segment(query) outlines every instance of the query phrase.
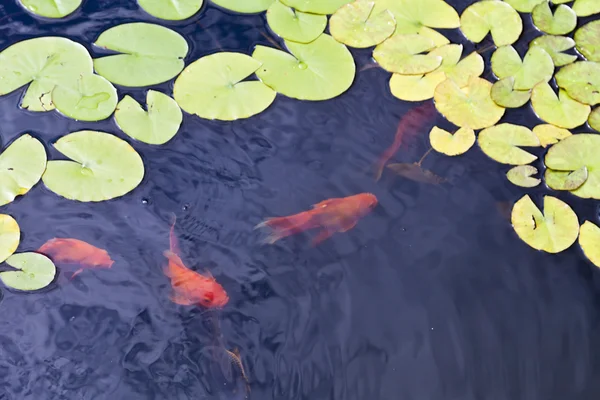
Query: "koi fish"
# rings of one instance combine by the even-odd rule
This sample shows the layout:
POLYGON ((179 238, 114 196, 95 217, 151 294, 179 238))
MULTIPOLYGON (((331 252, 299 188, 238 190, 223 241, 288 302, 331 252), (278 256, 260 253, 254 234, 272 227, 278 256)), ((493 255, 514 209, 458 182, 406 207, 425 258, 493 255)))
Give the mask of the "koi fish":
POLYGON ((55 238, 48 241, 36 251, 47 256, 55 263, 77 264, 82 266, 72 274, 71 279, 87 268, 111 268, 114 262, 110 257, 107 251, 96 247, 84 241, 70 238, 55 238))
POLYGON ((314 205, 311 210, 284 217, 270 218, 256 226, 255 229, 264 227, 268 227, 273 230, 272 234, 266 239, 266 243, 272 244, 281 239, 291 235, 315 228, 322 228, 320 232, 313 240, 313 245, 316 245, 327 239, 337 232, 346 232, 351 229, 357 224, 358 220, 369 213, 378 203, 377 198, 372 193, 363 193, 343 198, 335 198, 326 200, 314 205))
POLYGON ((436 113, 436 109, 433 103, 429 101, 409 110, 401 119, 398 125, 394 141, 390 147, 389 147, 383 152, 376 165, 375 179, 380 180, 385 165, 398 150, 403 143, 410 137, 414 135, 424 128, 427 124, 432 122, 432 119, 436 113))
POLYGON ((395 164, 390 164, 386 167, 395 172, 395 173, 399 175, 410 180, 423 183, 434 184, 439 184, 445 182, 446 180, 430 171, 422 168, 418 163, 409 164, 399 163, 393 163, 395 164))

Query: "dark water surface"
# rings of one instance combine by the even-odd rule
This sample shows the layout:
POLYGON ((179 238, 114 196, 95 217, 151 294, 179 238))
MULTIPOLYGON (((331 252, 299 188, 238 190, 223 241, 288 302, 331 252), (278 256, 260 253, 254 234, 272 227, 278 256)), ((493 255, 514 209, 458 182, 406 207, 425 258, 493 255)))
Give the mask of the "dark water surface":
MULTIPOLYGON (((507 168, 487 158, 477 147, 458 159, 431 153, 423 164, 450 182, 434 186, 411 182, 386 171, 381 181, 375 183, 370 169, 383 150, 392 142, 399 119, 412 105, 393 98, 387 86, 389 74, 377 67, 358 72, 354 86, 344 95, 327 102, 302 102, 278 96, 274 104, 259 116, 227 124, 186 116, 180 133, 164 147, 132 143, 144 159, 147 173, 142 184, 128 196, 95 205, 64 200, 38 184, 30 193, 0 210, 15 217, 22 229, 21 251, 33 250, 52 237, 76 237, 107 249, 116 262, 111 270, 87 271, 70 283, 54 285, 41 293, 23 294, 3 290, 0 305, 0 399, 244 399, 244 383, 237 369, 226 363, 224 349, 239 348, 251 385, 250 399, 423 400, 557 400, 596 399, 600 394, 600 342, 598 273, 576 246, 556 256, 537 252, 519 240, 500 208, 519 199, 527 190, 510 185, 504 176, 507 168), (374 192, 381 205, 353 229, 312 248, 307 234, 286 239, 272 246, 260 245, 261 233, 252 228, 266 217, 295 214, 326 198, 346 196, 361 192, 374 192), (169 299, 170 286, 162 271, 171 213, 176 213, 184 260, 195 269, 208 269, 222 283, 232 300, 222 311, 203 313, 201 309, 174 305, 169 299)), ((0 4, 0 49, 20 40, 45 35, 69 36, 97 55, 90 45, 102 31, 121 22, 156 21, 139 10, 134 1, 88 0, 77 14, 59 22, 37 21, 9 0, 0 4)), ((220 50, 251 52, 256 43, 268 45, 264 15, 236 16, 207 4, 199 15, 185 22, 162 23, 186 36, 192 48, 186 62, 220 50)), ((59 155, 48 145, 65 134, 82 129, 101 129, 126 139, 112 120, 98 123, 78 123, 53 112, 36 114, 17 109, 22 90, 0 98, 0 128, 2 147, 26 131, 45 141, 51 158, 59 155)), ((415 162, 428 148, 427 132, 435 124, 448 127, 440 115, 427 126, 413 146, 401 149, 392 162, 415 162)), ((596 203, 563 196, 582 218, 596 220, 596 203)), ((538 123, 530 109, 510 113, 504 120, 534 125, 538 123)), ((371 65, 371 50, 353 51, 358 69, 371 65)), ((129 94, 144 103, 146 89, 119 88, 120 95, 129 94)), ((445 32, 451 40, 465 43, 466 54, 474 49, 455 32, 445 32)), ((529 190, 538 201, 546 189, 529 190)), ((173 81, 157 88, 171 94, 173 81)), ((470 2, 452 3, 460 11, 470 2)))

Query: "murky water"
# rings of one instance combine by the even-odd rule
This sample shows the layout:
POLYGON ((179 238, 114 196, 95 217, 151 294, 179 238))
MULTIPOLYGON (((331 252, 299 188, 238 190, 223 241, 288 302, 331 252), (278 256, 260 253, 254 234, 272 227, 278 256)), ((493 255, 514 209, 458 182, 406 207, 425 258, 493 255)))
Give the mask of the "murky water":
MULTIPOLYGON (((250 383, 250 399, 423 400, 478 399, 568 400, 596 398, 600 393, 600 342, 598 273, 576 247, 556 256, 535 252, 516 237, 502 209, 526 193, 504 179, 507 168, 487 158, 476 148, 459 159, 430 154, 422 165, 450 181, 436 186, 407 181, 386 171, 381 181, 373 182, 371 168, 379 155, 392 142, 399 118, 412 106, 392 97, 387 87, 389 74, 375 67, 360 71, 350 92, 328 102, 299 102, 279 95, 273 106, 259 116, 231 123, 211 122, 187 115, 177 138, 159 148, 134 142, 146 165, 146 179, 133 193, 112 201, 90 205, 61 199, 39 184, 26 196, 1 209, 16 218, 23 232, 21 250, 33 250, 52 237, 76 237, 107 249, 116 262, 112 270, 89 271, 68 284, 56 284, 41 293, 24 295, 3 290, 0 305, 0 400, 45 399, 241 399, 247 395, 239 371, 228 362, 223 349, 239 348, 250 383), (265 217, 294 214, 326 198, 346 196, 360 192, 374 192, 381 204, 354 229, 311 248, 309 236, 296 236, 265 247, 253 227, 265 217), (169 301, 170 286, 162 270, 171 213, 177 214, 183 257, 190 267, 210 270, 230 294, 230 303, 219 313, 178 306, 169 301)), ((121 22, 156 21, 138 10, 134 1, 86 1, 82 10, 62 23, 38 21, 22 12, 12 0, 0 5, 0 48, 22 39, 45 35, 69 36, 92 50, 90 43, 104 30, 121 22)), ((250 53, 255 44, 268 44, 264 16, 230 15, 210 5, 190 21, 165 24, 186 36, 192 48, 186 62, 223 49, 250 53)), ((2 146, 26 131, 48 144, 71 131, 96 128, 124 137, 113 122, 77 123, 54 112, 35 114, 16 108, 22 91, 0 98, 0 129, 2 146)), ((441 116, 431 122, 411 147, 404 148, 392 159, 396 162, 416 162, 429 147, 426 133, 434 124, 447 127, 441 116)), ((596 219, 596 203, 562 195, 582 218, 596 219)), ((505 119, 533 126, 538 122, 528 108, 505 119)), ((370 51, 353 51, 359 70, 371 65, 370 51)), ((120 95, 129 94, 143 103, 145 90, 119 88, 120 95)), ((172 81, 157 88, 170 93, 172 81)), ((528 192, 539 197, 545 189, 533 189, 528 192)), ((453 41, 461 40, 457 33, 447 33, 453 41)), ((454 4, 460 12, 469 1, 454 4)), ((48 146, 51 157, 59 155, 48 146)))

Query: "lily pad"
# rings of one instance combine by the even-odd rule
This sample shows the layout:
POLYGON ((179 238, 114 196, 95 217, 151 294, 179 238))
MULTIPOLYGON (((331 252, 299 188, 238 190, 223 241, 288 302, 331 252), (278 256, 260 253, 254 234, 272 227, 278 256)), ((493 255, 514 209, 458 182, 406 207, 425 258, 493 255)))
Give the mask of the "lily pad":
POLYGON ((119 103, 115 115, 115 119, 121 130, 131 137, 142 142, 157 145, 164 144, 174 137, 178 131, 182 122, 183 117, 182 112, 178 104, 170 97, 157 91, 149 90, 146 97, 147 107, 146 112, 139 103, 129 96, 125 96, 119 103))
POLYGON ((128 143, 117 137, 103 132, 91 131, 79 131, 67 135, 59 139, 54 145, 57 150, 74 161, 57 160, 48 162, 47 168, 42 178, 46 187, 57 194, 69 199, 87 202, 103 201, 125 195, 139 185, 144 175, 144 166, 141 158, 138 154, 128 143))
POLYGON ((556 80, 558 86, 566 90, 570 97, 582 103, 586 104, 595 105, 600 103, 600 63, 583 61, 571 64, 562 68, 555 76, 556 80))
POLYGON ((83 0, 19 0, 20 4, 26 9, 32 13, 43 17, 56 19, 64 17, 74 12, 81 4, 83 0))
POLYGON ((541 146, 539 140, 535 134, 529 129, 525 127, 508 123, 504 123, 486 129, 480 132, 478 138, 479 145, 483 152, 491 158, 503 164, 518 165, 523 165, 528 164, 537 159, 538 157, 516 146, 535 147, 541 146))
POLYGON ((20 242, 20 228, 16 221, 11 216, 4 214, 0 214, 0 262, 4 261, 12 255, 16 250, 20 242))
POLYGON ((485 0, 474 3, 466 9, 461 16, 461 24, 460 29, 468 40, 477 43, 481 42, 490 32, 494 42, 498 47, 512 44, 517 41, 522 32, 523 28, 521 17, 509 4, 502 1, 490 0, 485 0))
POLYGON ((545 181, 549 188, 556 190, 571 191, 578 189, 585 183, 588 177, 587 167, 583 166, 575 171, 556 171, 548 168, 545 173, 545 181))
POLYGON ((0 206, 12 202, 17 196, 26 194, 40 179, 46 168, 46 154, 45 149, 41 142, 27 134, 25 134, 16 139, 0 156, 0 206))
POLYGON ((324 32, 327 22, 327 17, 323 15, 319 15, 301 12, 286 6, 277 0, 271 5, 267 11, 267 21, 271 30, 283 39, 301 43, 306 43, 311 42, 324 32))
POLYGON ((575 12, 579 17, 583 17, 590 16, 600 13, 600 3, 596 0, 576 0, 572 7, 575 12))
POLYGON ((199 11, 203 4, 203 0, 138 0, 138 3, 141 8, 149 14, 157 18, 167 20, 183 20, 191 17, 199 11))
POLYGON ((596 61, 600 62, 600 20, 595 20, 585 25, 577 30, 574 36, 577 50, 589 61, 596 61))
POLYGON ((324 100, 336 97, 346 91, 352 84, 355 74, 355 65, 352 55, 345 46, 326 34, 322 34, 313 42, 306 44, 285 41, 286 46, 291 54, 275 49, 263 46, 257 46, 252 56, 263 65, 255 72, 261 81, 278 92, 286 96, 303 100, 324 100))
POLYGON ((212 0, 212 4, 213 3, 223 8, 233 11, 241 13, 259 13, 267 10, 274 0, 212 0))
POLYGON ((491 90, 491 98, 499 106, 507 108, 520 108, 528 102, 531 96, 531 90, 514 90, 514 77, 509 76, 494 83, 491 90))
POLYGON ((352 47, 363 48, 374 46, 380 44, 394 33, 396 26, 396 22, 393 15, 389 10, 385 10, 377 14, 373 14, 373 10, 375 6, 375 2, 366 0, 358 0, 351 3, 346 4, 336 11, 330 18, 329 29, 332 36, 338 41, 352 47))
POLYGON ((570 131, 566 129, 560 128, 550 124, 542 124, 534 127, 532 131, 538 138, 542 147, 546 147, 550 145, 554 144, 563 139, 571 135, 570 131))
POLYGON ((116 26, 103 32, 94 44, 105 49, 116 51, 123 54, 112 55, 94 59, 94 65, 96 72, 115 84, 131 87, 140 87, 154 85, 167 81, 178 75, 184 67, 183 58, 187 55, 188 45, 184 38, 176 32, 162 26, 148 23, 129 23, 116 26))
POLYGON ((534 110, 538 117, 546 122, 565 129, 573 129, 585 123, 590 113, 590 106, 578 102, 570 97, 566 91, 561 89, 558 97, 548 83, 542 82, 535 86, 532 92, 531 102, 534 110))
POLYGON ((510 169, 507 173, 507 177, 510 182, 517 186, 523 187, 530 188, 538 186, 541 182, 541 180, 532 176, 538 173, 538 169, 530 165, 519 165, 510 169))
POLYGON ((539 47, 545 50, 551 57, 556 67, 567 65, 577 60, 577 56, 575 55, 562 53, 565 51, 575 47, 575 41, 569 37, 548 35, 544 35, 534 39, 530 43, 530 48, 535 47, 539 47))
POLYGON ((187 66, 177 79, 173 90, 174 98, 182 109, 191 114, 195 114, 205 119, 233 120, 250 117, 264 111, 275 100, 276 92, 260 81, 242 81, 261 68, 261 63, 252 57, 239 53, 221 52, 203 57, 187 66))
POLYGON ((52 93, 52 101, 57 110, 63 114, 73 119, 83 121, 99 121, 107 118, 114 112, 117 102, 117 92, 113 85, 107 80, 101 76, 92 74, 86 74, 81 76, 70 85, 60 85, 55 87, 52 93))
POLYGON ((549 196, 544 196, 544 208, 543 215, 527 194, 514 205, 511 216, 512 224, 518 236, 526 243, 533 248, 551 253, 558 253, 568 248, 576 241, 579 231, 579 223, 576 215, 568 205, 555 197, 549 196))
POLYGON ((600 132, 600 107, 596 107, 591 113, 588 119, 588 123, 592 129, 596 130, 596 131, 600 132))
POLYGON ((547 2, 549 0, 503 0, 510 5, 516 10, 523 13, 531 13, 535 7, 539 4, 543 2, 547 2))
POLYGON ((0 52, 0 95, 5 95, 27 84, 31 83, 21 101, 21 107, 33 111, 47 111, 55 109, 50 99, 51 93, 56 85, 68 85, 82 74, 93 73, 92 59, 86 49, 81 45, 68 39, 59 37, 43 37, 21 41, 0 52))
POLYGON ((408 75, 418 75, 433 71, 441 65, 442 57, 428 54, 419 54, 433 49, 437 46, 431 39, 419 34, 409 34, 407 35, 395 35, 376 47, 373 53, 373 58, 379 63, 381 67, 390 72, 408 75))
POLYGON ((396 21, 396 34, 412 34, 416 33, 432 36, 438 32, 429 28, 451 29, 460 27, 460 19, 455 9, 443 0, 375 0, 375 6, 372 15, 377 15, 385 10, 389 10, 393 14, 396 21))
POLYGON ((319 14, 331 14, 335 13, 338 9, 344 5, 353 1, 354 0, 281 0, 284 4, 297 10, 308 13, 319 14))
POLYGON ((53 262, 47 257, 41 254, 32 252, 15 254, 6 260, 6 263, 19 271, 12 271, 0 272, 0 278, 6 286, 17 290, 26 291, 38 290, 47 286, 53 281, 56 274, 56 268, 53 262))
POLYGON ((504 114, 505 109, 499 106, 491 99, 490 95, 492 84, 486 80, 478 77, 472 77, 467 86, 460 88, 453 80, 448 79, 438 85, 435 91, 434 99, 437 110, 447 119, 454 124, 460 127, 469 127, 475 130, 489 127, 497 123, 504 114))
POLYGON ((537 47, 530 48, 522 61, 516 50, 511 46, 504 46, 497 49, 492 56, 491 60, 493 73, 500 79, 510 77, 514 77, 514 90, 527 90, 531 89, 537 84, 541 82, 547 82, 552 78, 554 71, 554 64, 549 54, 541 48, 537 47))
POLYGON ((450 133, 435 126, 431 131, 429 137, 432 148, 438 152, 451 156, 457 156, 465 153, 472 147, 476 140, 474 131, 470 128, 461 128, 453 134, 450 133))
POLYGON ((542 32, 553 35, 563 35, 571 32, 577 27, 577 16, 573 10, 566 5, 562 4, 558 6, 553 14, 549 4, 547 1, 543 1, 534 8, 532 14, 532 18, 535 26, 542 32))
POLYGON ((387 165, 390 170, 403 177, 412 181, 430 184, 438 184, 442 183, 446 181, 443 177, 439 176, 432 172, 428 170, 424 169, 417 163, 408 164, 402 163, 395 163, 387 165))
POLYGON ((586 221, 580 226, 579 237, 579 244, 583 251, 585 255, 592 263, 598 267, 600 267, 600 228, 596 225, 590 221, 586 221))

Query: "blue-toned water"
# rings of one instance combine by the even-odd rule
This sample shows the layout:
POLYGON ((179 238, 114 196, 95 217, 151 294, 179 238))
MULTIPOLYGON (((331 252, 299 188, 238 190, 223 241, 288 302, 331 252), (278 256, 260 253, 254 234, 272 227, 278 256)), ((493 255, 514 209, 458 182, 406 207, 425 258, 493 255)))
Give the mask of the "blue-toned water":
MULTIPOLYGON (((22 90, 0 98, 0 130, 2 147, 26 131, 43 140, 51 157, 60 156, 49 144, 65 134, 82 129, 104 130, 131 142, 144 159, 147 173, 141 185, 128 195, 111 201, 92 204, 66 201, 38 184, 30 193, 0 210, 15 217, 22 229, 21 251, 34 250, 52 237, 76 237, 106 249, 115 261, 113 269, 88 271, 70 282, 58 282, 40 293, 22 294, 3 289, 0 304, 0 400, 74 399, 79 400, 197 399, 322 400, 589 400, 600 396, 599 274, 576 246, 556 256, 535 251, 517 239, 504 210, 528 191, 538 200, 547 189, 527 190, 510 185, 504 176, 507 168, 487 158, 476 147, 460 158, 429 154, 422 165, 449 180, 433 186, 402 179, 387 169, 379 183, 373 180, 372 165, 392 142, 399 119, 414 105, 393 98, 388 88, 389 73, 372 67, 371 50, 353 51, 359 72, 351 89, 339 98, 324 102, 302 102, 278 96, 273 106, 258 116, 234 122, 213 122, 186 115, 179 134, 165 146, 151 146, 129 140, 112 122, 79 123, 53 112, 37 114, 17 109, 22 90), (298 213, 323 200, 362 192, 374 192, 381 204, 353 229, 312 248, 309 235, 299 235, 266 247, 253 227, 267 217, 298 213), (179 306, 169 301, 170 285, 162 271, 170 221, 174 212, 184 260, 191 267, 210 270, 226 289, 231 300, 221 312, 179 306), (250 384, 249 394, 239 370, 229 362, 223 348, 239 349, 250 384)), ((91 44, 103 30, 126 21, 159 22, 140 11, 134 1, 88 0, 75 15, 59 22, 37 21, 10 0, 0 6, 0 49, 22 39, 48 35, 64 35, 85 45, 94 54, 91 44)), ((185 36, 191 47, 186 63, 221 50, 250 53, 256 44, 269 45, 270 35, 263 15, 233 15, 207 4, 199 14, 186 22, 161 22, 185 36)), ((392 162, 416 162, 428 149, 427 131, 435 124, 448 127, 440 115, 417 136, 413 145, 401 149, 392 162)), ((582 218, 596 219, 597 203, 561 194, 582 218)), ((527 108, 504 119, 533 126, 539 122, 527 108)), ((146 89, 119 88, 120 96, 128 94, 143 103, 146 89)), ((451 40, 465 43, 465 55, 474 49, 457 32, 445 32, 451 40)), ((171 94, 173 81, 156 87, 171 94)), ((469 1, 452 4, 461 12, 469 1)))

